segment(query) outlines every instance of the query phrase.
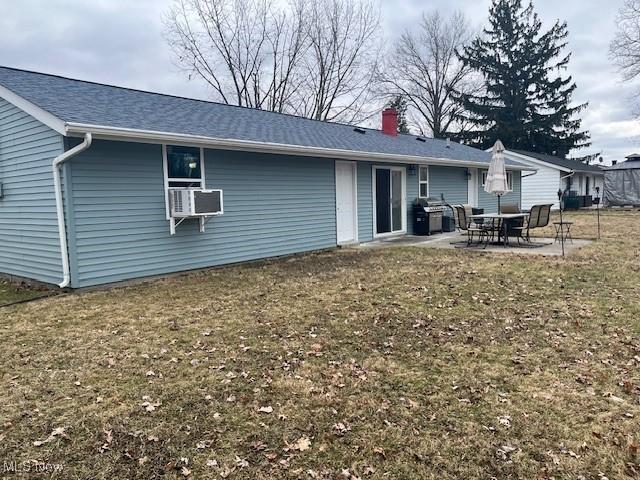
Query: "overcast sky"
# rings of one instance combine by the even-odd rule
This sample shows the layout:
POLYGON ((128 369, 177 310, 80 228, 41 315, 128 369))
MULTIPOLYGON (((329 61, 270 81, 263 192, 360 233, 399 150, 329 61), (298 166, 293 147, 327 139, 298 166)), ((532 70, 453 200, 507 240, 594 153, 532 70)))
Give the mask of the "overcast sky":
MULTIPOLYGON (((0 17, 0 65, 29 69, 100 82, 191 97, 210 98, 210 92, 198 81, 190 81, 175 67, 171 54, 163 40, 161 16, 172 0, 22 0, 13 2, 2 0, 2 13, 0 17)), ((607 58, 609 42, 615 29, 615 14, 623 0, 534 0, 535 7, 547 28, 555 19, 567 20, 569 29, 569 48, 573 53, 569 70, 578 85, 574 103, 589 101, 589 107, 582 115, 584 127, 591 132, 593 145, 579 154, 602 152, 607 163, 640 149, 640 120, 635 119, 631 96, 635 87, 620 82, 619 76, 607 58)), ((490 0, 384 0, 382 10, 384 34, 390 43, 404 29, 409 28, 424 9, 439 9, 445 14, 459 8, 479 27, 486 22, 490 0)))

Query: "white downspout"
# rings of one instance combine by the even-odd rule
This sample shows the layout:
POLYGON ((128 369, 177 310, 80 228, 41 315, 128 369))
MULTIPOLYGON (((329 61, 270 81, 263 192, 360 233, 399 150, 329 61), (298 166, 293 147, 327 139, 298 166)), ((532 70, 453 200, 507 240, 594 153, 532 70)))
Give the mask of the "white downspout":
POLYGON ((88 148, 92 142, 92 133, 85 133, 83 142, 58 156, 54 160, 52 165, 54 181, 54 187, 59 235, 59 240, 61 251, 63 274, 63 280, 59 285, 60 289, 68 286, 70 282, 70 271, 65 218, 60 177, 60 165, 88 148))
POLYGON ((560 189, 563 189, 562 181, 567 178, 570 178, 574 176, 576 172, 574 171, 570 171, 570 173, 566 175, 560 177, 560 189))

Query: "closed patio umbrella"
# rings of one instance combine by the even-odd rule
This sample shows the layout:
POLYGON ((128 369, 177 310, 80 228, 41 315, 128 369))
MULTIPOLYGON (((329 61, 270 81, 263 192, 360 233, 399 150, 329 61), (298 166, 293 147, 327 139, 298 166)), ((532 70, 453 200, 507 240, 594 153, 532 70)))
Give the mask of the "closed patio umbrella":
POLYGON ((509 191, 504 156, 504 147, 500 140, 497 140, 492 151, 492 157, 486 179, 484 188, 485 192, 499 196, 498 197, 498 213, 500 213, 500 197, 509 191))

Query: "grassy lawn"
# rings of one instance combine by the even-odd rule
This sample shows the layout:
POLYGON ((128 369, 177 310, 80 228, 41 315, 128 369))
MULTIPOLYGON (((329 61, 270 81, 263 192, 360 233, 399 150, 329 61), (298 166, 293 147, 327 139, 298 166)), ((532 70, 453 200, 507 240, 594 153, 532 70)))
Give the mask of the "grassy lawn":
MULTIPOLYGON (((0 309, 0 461, 31 461, 62 465, 53 478, 112 479, 202 478, 404 479, 521 478, 603 479, 638 478, 640 470, 640 213, 612 212, 603 215, 603 239, 565 259, 417 248, 351 249, 209 271, 136 286, 63 296, 0 309)), ((573 213, 575 237, 595 235, 595 214, 573 213)))
POLYGON ((0 307, 17 302, 28 300, 45 296, 52 293, 46 289, 34 287, 29 287, 25 285, 19 285, 0 279, 0 307))

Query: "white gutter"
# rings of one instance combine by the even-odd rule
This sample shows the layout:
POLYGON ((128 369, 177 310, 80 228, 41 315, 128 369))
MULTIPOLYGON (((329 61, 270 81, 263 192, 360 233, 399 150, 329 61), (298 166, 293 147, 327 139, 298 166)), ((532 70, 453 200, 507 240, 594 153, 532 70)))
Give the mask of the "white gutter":
MULTIPOLYGON (((488 162, 480 162, 457 160, 448 158, 406 155, 390 154, 296 145, 210 137, 166 132, 133 129, 76 123, 66 123, 66 134, 72 136, 91 132, 95 138, 126 141, 181 144, 230 150, 318 157, 393 163, 471 167, 487 168, 488 162)), ((522 170, 531 171, 532 167, 507 165, 509 170, 522 170)))
POLYGON ((63 280, 59 285, 60 289, 68 286, 70 282, 70 271, 65 218, 60 177, 60 166, 65 162, 88 148, 92 142, 92 133, 85 133, 83 142, 69 150, 56 157, 52 164, 57 217, 58 222, 59 238, 61 253, 63 273, 63 280))

